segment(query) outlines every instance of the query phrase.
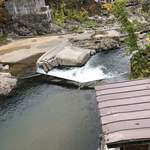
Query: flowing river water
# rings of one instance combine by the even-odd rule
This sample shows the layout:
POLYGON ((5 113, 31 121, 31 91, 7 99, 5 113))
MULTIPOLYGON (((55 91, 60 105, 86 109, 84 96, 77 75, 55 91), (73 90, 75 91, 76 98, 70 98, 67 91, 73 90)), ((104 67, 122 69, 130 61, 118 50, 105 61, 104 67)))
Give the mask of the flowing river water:
MULTIPOLYGON (((72 86, 62 86, 54 84, 42 80, 36 79, 38 80, 28 80, 24 81, 21 85, 16 91, 14 95, 6 99, 1 98, 0 103, 0 150, 97 150, 99 144, 100 126, 100 122, 99 122, 96 104, 96 98, 94 89, 87 89, 81 90, 72 86)), ((112 80, 122 80, 127 78, 128 74, 128 57, 124 55, 124 51, 120 50, 117 50, 106 53, 102 53, 97 55, 93 61, 93 65, 99 64, 102 72, 107 75, 108 74, 115 78, 112 80)), ((109 81, 112 79, 107 79, 102 82, 104 83, 109 81)))

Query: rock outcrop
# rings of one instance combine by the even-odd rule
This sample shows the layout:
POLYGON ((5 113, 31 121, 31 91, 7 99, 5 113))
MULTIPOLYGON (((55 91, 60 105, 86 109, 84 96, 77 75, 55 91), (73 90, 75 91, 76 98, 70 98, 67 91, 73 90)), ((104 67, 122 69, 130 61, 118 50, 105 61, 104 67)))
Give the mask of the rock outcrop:
POLYGON ((48 34, 50 31, 51 26, 50 25, 50 21, 48 20, 46 15, 25 15, 20 17, 20 16, 13 19, 12 22, 11 26, 10 31, 11 32, 15 35, 15 34, 21 36, 26 36, 43 35, 48 34))
POLYGON ((39 59, 37 63, 38 68, 40 68, 47 72, 51 70, 56 67, 61 66, 72 66, 77 67, 84 65, 89 59, 91 55, 95 54, 95 52, 94 50, 84 49, 79 48, 69 45, 68 45, 63 48, 57 48, 56 50, 50 51, 46 53, 40 58, 39 59))
POLYGON ((10 73, 2 73, 1 71, 0 76, 0 95, 5 96, 9 95, 16 86, 17 82, 17 79, 13 78, 10 73))
POLYGON ((36 1, 34 0, 10 0, 5 2, 5 7, 11 17, 11 23, 9 26, 8 33, 13 36, 18 36, 16 35, 23 36, 27 36, 42 35, 46 34, 50 32, 51 14, 51 10, 48 8, 50 7, 45 4, 45 0, 36 1))
POLYGON ((77 37, 75 38, 70 39, 70 40, 73 44, 74 45, 80 47, 89 49, 93 49, 97 51, 96 52, 104 51, 109 50, 116 49, 120 47, 120 42, 119 38, 120 36, 119 32, 111 30, 106 32, 103 32, 105 31, 98 33, 96 33, 92 34, 90 38, 89 37, 85 38, 82 39, 77 37))

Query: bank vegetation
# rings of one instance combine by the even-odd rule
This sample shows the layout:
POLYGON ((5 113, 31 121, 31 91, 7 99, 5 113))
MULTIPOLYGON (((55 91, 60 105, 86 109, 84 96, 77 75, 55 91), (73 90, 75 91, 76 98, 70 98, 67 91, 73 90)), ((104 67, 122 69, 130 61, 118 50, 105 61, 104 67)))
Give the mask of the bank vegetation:
MULTIPOLYGON (((127 1, 125 0, 116 0, 114 4, 113 5, 113 13, 117 20, 119 22, 122 29, 122 30, 128 34, 127 38, 125 40, 126 45, 128 54, 132 55, 131 62, 131 78, 139 78, 150 77, 150 33, 148 30, 146 33, 147 39, 146 37, 147 42, 145 45, 139 46, 138 42, 137 33, 136 35, 137 28, 136 28, 137 26, 135 22, 131 22, 129 19, 129 12, 126 6, 127 5, 127 1)), ((149 13, 150 4, 148 0, 144 0, 146 1, 143 1, 142 6, 141 13, 149 15, 150 11, 149 13)))

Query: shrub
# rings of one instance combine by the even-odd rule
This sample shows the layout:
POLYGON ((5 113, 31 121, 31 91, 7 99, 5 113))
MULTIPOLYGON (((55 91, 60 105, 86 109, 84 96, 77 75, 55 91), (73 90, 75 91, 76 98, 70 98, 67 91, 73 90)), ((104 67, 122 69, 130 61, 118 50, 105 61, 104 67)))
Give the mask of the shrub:
POLYGON ((4 35, 0 35, 0 46, 4 44, 8 43, 7 36, 4 35))
POLYGON ((143 0, 142 5, 142 10, 147 13, 150 12, 150 0, 143 0))
POLYGON ((134 54, 131 60, 131 78, 140 78, 149 77, 150 75, 150 60, 149 62, 150 58, 150 47, 147 47, 147 49, 143 49, 138 51, 138 52, 134 54))

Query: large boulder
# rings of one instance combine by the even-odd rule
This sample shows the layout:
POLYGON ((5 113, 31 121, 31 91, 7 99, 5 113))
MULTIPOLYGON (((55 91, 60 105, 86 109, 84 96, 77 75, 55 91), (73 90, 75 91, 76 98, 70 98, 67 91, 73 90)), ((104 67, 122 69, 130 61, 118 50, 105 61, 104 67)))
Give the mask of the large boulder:
POLYGON ((85 64, 90 57, 90 50, 85 50, 78 48, 70 46, 65 47, 61 52, 60 52, 56 55, 56 59, 57 59, 59 65, 66 66, 81 66, 85 64))
POLYGON ((17 81, 17 79, 13 78, 10 73, 2 73, 1 71, 0 76, 0 95, 6 96, 10 94, 12 90, 16 87, 17 81))
POLYGON ((56 67, 61 66, 71 66, 78 67, 83 65, 89 60, 90 56, 95 54, 95 50, 86 49, 75 47, 69 44, 63 47, 57 47, 56 49, 52 50, 49 51, 42 56, 41 56, 37 62, 37 64, 38 68, 42 68, 45 72, 47 72, 51 70, 56 67))
POLYGON ((119 41, 117 39, 113 38, 101 38, 97 39, 94 39, 92 43, 91 41, 91 47, 88 48, 92 48, 96 49, 97 52, 111 50, 116 49, 120 47, 119 41))

